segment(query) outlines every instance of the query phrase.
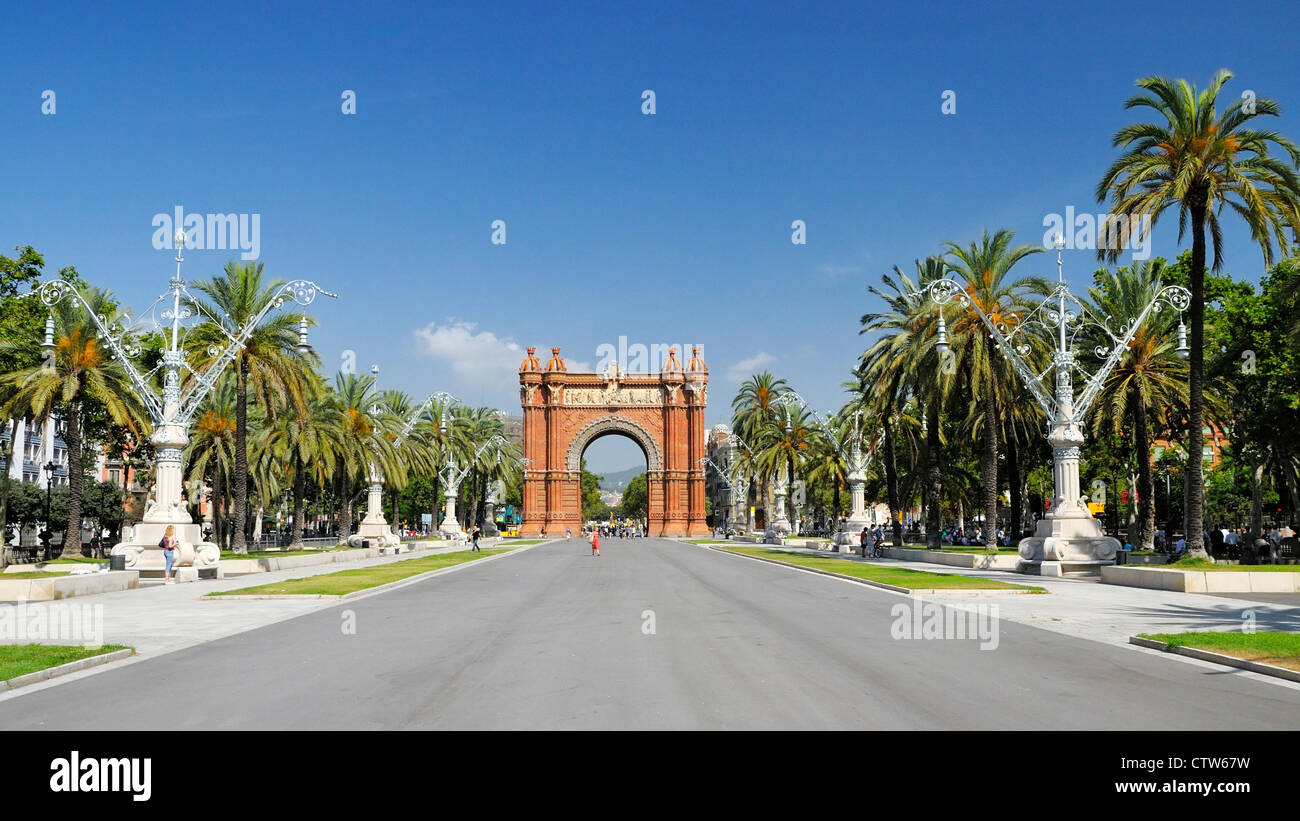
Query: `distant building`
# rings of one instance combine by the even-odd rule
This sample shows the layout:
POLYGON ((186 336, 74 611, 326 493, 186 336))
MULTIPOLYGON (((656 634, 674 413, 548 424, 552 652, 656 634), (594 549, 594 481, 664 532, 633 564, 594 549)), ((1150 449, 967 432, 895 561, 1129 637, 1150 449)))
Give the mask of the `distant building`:
MULTIPOLYGON (((1213 421, 1207 419, 1203 427, 1202 456, 1203 463, 1212 468, 1216 467, 1220 464, 1223 451, 1229 446, 1229 440, 1218 425, 1213 421)), ((1159 460, 1167 450, 1173 450, 1183 454, 1184 450, 1181 442, 1175 442, 1165 438, 1158 438, 1153 441, 1152 456, 1153 460, 1159 460)))
POLYGON ((52 462, 54 466, 52 487, 58 487, 68 485, 68 454, 66 444, 58 433, 58 420, 52 416, 42 426, 32 419, 19 420, 14 436, 13 451, 13 464, 5 464, 4 455, 11 434, 9 420, 5 421, 0 437, 0 469, 5 470, 12 479, 45 487, 51 475, 46 466, 52 462))
POLYGON ((712 512, 709 523, 711 527, 737 526, 743 529, 746 522, 736 524, 731 521, 734 503, 731 489, 725 476, 721 475, 718 470, 729 472, 735 455, 734 446, 730 441, 731 429, 727 424, 717 424, 710 430, 706 444, 708 457, 712 464, 705 464, 705 494, 712 512))

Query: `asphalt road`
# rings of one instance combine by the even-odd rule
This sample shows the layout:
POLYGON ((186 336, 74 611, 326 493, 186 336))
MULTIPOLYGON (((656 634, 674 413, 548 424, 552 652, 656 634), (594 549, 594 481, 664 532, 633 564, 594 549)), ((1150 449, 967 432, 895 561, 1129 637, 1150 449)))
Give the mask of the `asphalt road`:
POLYGON ((547 545, 387 592, 0 702, 0 729, 250 729, 595 728, 1108 729, 1300 729, 1300 691, 1137 651, 1002 621, 997 649, 981 650, 977 640, 903 640, 891 638, 891 606, 907 600, 887 592, 688 545, 660 540, 606 540, 601 558, 592 558, 585 542, 576 539, 547 545), (344 634, 345 610, 355 613, 355 635, 344 634))

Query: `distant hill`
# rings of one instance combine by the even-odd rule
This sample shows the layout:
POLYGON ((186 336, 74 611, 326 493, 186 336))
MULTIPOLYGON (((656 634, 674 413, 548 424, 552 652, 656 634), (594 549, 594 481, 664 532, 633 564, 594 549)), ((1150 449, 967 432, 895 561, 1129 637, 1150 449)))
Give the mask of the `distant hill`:
POLYGON ((603 479, 600 485, 601 490, 616 492, 621 492, 629 481, 636 476, 645 472, 646 468, 643 466, 635 466, 624 470, 603 474, 603 479))

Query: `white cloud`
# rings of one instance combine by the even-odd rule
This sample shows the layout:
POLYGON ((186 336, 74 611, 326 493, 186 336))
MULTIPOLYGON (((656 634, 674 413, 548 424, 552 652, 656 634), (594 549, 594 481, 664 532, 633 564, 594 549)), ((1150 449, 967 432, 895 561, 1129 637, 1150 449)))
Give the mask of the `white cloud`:
POLYGON ((454 374, 468 383, 494 387, 508 386, 517 383, 519 366, 525 355, 523 347, 511 339, 499 337, 489 331, 475 333, 476 323, 450 319, 444 324, 432 323, 414 332, 418 352, 450 363, 454 374))
POLYGON ((726 375, 729 380, 735 382, 740 382, 762 369, 766 365, 775 361, 775 357, 765 352, 760 352, 755 355, 739 361, 728 368, 726 375))
MULTIPOLYGON (((864 264, 849 264, 826 263, 820 266, 820 272, 828 278, 834 280, 844 276, 863 273, 866 269, 864 264)), ((864 248, 859 250, 863 263, 870 264, 872 257, 870 251, 864 248)))
MULTIPOLYGON (((510 387, 518 385, 518 370, 525 356, 524 346, 507 337, 499 337, 491 331, 476 332, 477 323, 461 320, 450 319, 441 325, 435 322, 414 331, 417 349, 422 354, 450 363, 454 375, 468 384, 491 388, 510 387)), ((565 358, 568 371, 589 372, 593 369, 589 363, 565 358)), ((540 349, 537 354, 544 367, 551 356, 540 349)))

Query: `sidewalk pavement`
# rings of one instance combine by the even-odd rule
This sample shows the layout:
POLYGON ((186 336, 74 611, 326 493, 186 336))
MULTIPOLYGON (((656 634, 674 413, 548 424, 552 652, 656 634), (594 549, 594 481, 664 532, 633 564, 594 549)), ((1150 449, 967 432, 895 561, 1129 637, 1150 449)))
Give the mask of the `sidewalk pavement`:
POLYGON ((1253 612, 1256 631, 1300 632, 1300 606, 1294 603, 1280 603, 1266 593, 1255 599, 1250 593, 1214 595, 1145 589, 1100 583, 1099 578, 1041 577, 1007 571, 961 568, 940 564, 889 559, 863 559, 855 554, 840 554, 808 548, 781 547, 786 551, 947 574, 973 576, 1045 588, 1049 593, 1014 595, 960 591, 921 595, 922 599, 953 605, 996 604, 1000 618, 1072 636, 1115 644, 1128 644, 1128 637, 1142 633, 1240 630, 1253 612))
POLYGON ((254 629, 316 610, 338 605, 333 599, 202 600, 209 593, 392 563, 428 556, 469 550, 470 542, 456 541, 449 545, 415 550, 402 554, 226 577, 167 585, 161 580, 141 580, 139 589, 107 593, 53 602, 25 602, 29 620, 38 608, 103 605, 103 643, 131 646, 137 651, 136 659, 151 657, 254 629))

